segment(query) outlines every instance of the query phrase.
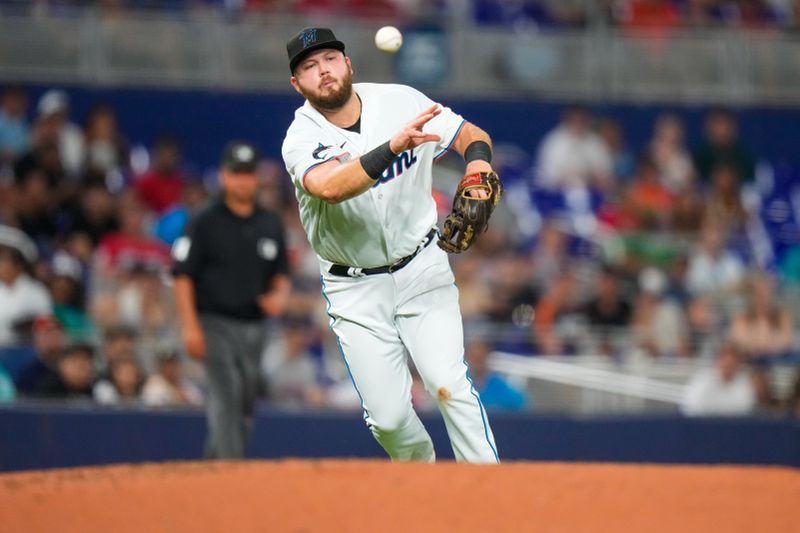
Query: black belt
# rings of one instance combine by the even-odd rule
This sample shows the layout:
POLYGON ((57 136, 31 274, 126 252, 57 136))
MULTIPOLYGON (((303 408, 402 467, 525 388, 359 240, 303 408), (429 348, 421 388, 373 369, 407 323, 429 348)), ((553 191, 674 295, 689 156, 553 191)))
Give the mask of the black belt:
POLYGON ((390 265, 368 268, 354 267, 337 264, 333 264, 329 269, 329 273, 337 276, 360 277, 377 274, 392 273, 401 269, 411 262, 412 259, 416 256, 434 240, 438 233, 437 228, 432 228, 414 252, 407 256, 390 265))

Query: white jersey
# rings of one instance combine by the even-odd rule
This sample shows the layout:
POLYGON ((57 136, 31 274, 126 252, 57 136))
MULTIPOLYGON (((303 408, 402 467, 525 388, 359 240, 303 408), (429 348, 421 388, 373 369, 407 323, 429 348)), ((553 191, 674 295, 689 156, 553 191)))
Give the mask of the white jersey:
POLYGON ((413 252, 437 221, 436 207, 432 195, 432 163, 448 151, 463 127, 464 119, 446 107, 423 127, 425 132, 439 135, 442 141, 427 143, 400 154, 373 187, 354 198, 332 205, 307 193, 302 180, 311 169, 334 158, 356 158, 384 143, 414 118, 434 103, 422 93, 408 86, 389 84, 358 83, 352 86, 362 102, 359 133, 340 128, 332 124, 307 102, 297 110, 282 147, 283 160, 296 188, 301 220, 313 248, 322 262, 329 262, 358 267, 377 267, 391 264, 413 252))

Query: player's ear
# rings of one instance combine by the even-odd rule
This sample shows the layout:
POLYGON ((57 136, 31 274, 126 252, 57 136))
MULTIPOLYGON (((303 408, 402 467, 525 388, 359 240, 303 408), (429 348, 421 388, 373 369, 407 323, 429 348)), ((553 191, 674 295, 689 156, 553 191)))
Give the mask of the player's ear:
POLYGON ((300 94, 302 94, 300 87, 295 76, 290 77, 290 82, 294 89, 300 94))
POLYGON ((346 56, 345 54, 345 61, 349 69, 351 75, 353 74, 353 70, 351 62, 349 56, 346 56))

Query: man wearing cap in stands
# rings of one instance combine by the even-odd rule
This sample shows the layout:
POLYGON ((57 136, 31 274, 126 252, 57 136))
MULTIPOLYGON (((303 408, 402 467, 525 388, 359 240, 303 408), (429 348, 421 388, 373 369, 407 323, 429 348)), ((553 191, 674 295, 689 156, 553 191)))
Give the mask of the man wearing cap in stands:
POLYGON ((253 145, 243 142, 232 142, 226 147, 220 171, 222 195, 201 211, 191 220, 185 233, 173 245, 176 303, 182 328, 182 336, 186 350, 192 358, 205 361, 209 387, 207 410, 209 430, 206 452, 208 458, 240 458, 244 456, 246 439, 252 425, 255 404, 259 388, 259 369, 264 340, 263 316, 279 316, 285 307, 290 289, 284 234, 278 215, 260 208, 255 201, 259 183, 257 175, 258 152, 253 145))
POLYGON ((86 153, 86 145, 82 129, 68 119, 70 108, 68 94, 62 90, 50 89, 42 95, 37 104, 38 123, 47 122, 47 127, 57 130, 58 150, 63 168, 71 178, 78 178, 83 170, 86 153))
POLYGON ((0 224, 0 303, 0 348, 12 346, 22 341, 18 333, 26 330, 25 325, 30 326, 37 316, 52 314, 52 301, 44 285, 28 274, 37 258, 38 254, 34 243, 27 235, 18 229, 0 224))

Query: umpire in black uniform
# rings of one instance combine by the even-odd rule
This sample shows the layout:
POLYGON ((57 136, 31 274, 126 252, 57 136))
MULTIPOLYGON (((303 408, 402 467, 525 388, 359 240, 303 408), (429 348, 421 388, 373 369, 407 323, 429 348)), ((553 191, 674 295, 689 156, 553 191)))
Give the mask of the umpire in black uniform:
POLYGON ((225 149, 220 170, 222 193, 191 220, 185 233, 173 246, 176 305, 181 323, 183 340, 188 354, 198 360, 204 360, 209 384, 207 415, 209 430, 206 452, 208 458, 242 458, 244 454, 247 437, 252 427, 254 409, 260 387, 260 360, 265 340, 264 315, 277 316, 283 312, 290 290, 286 249, 282 226, 278 216, 255 205, 255 197, 259 186, 256 170, 259 155, 254 146, 244 142, 232 142, 225 149))

